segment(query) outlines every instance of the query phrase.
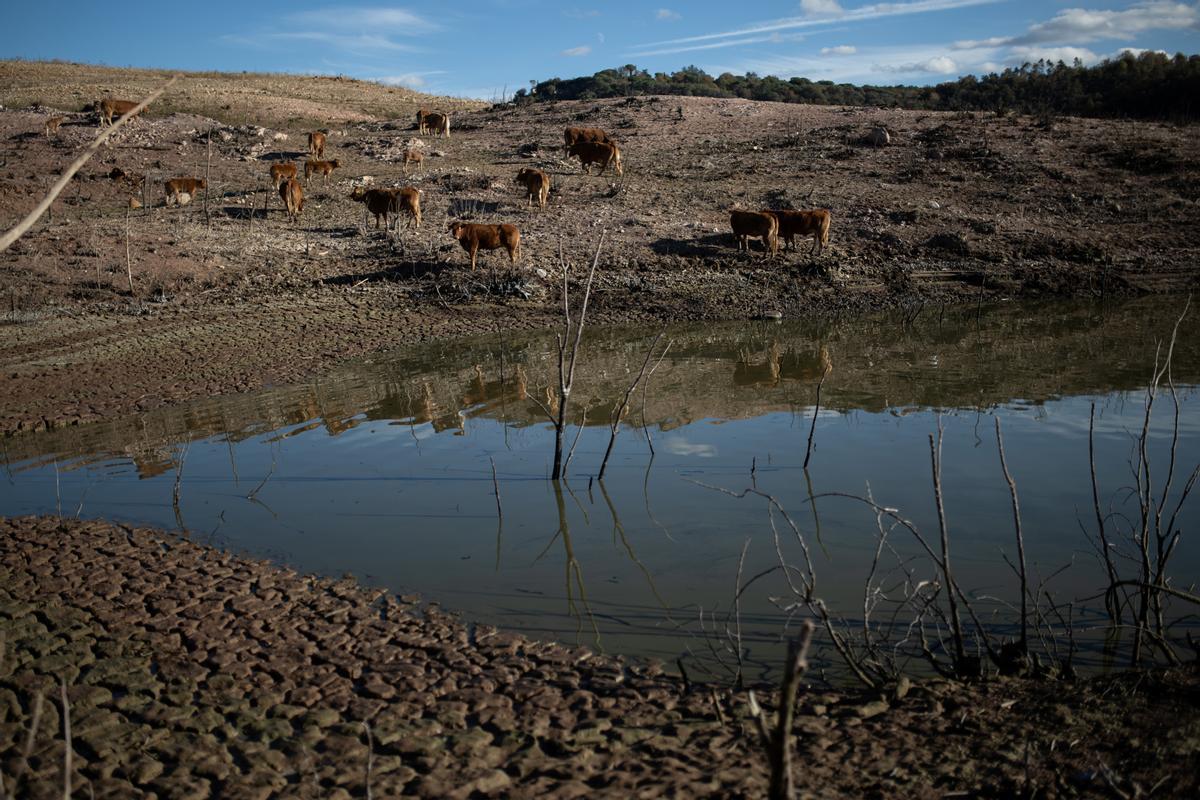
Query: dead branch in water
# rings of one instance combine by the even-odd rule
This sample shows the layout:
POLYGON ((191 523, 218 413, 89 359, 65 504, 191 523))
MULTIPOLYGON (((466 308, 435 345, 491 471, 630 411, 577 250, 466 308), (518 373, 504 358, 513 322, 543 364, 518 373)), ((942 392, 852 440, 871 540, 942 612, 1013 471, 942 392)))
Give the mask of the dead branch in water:
POLYGON ((649 370, 643 383, 641 415, 642 428, 645 435, 650 452, 652 461, 655 454, 652 438, 648 427, 646 423, 646 411, 647 397, 650 380, 667 355, 670 345, 668 345, 660 356, 654 367, 649 370))
POLYGON ((940 416, 937 423, 936 442, 933 434, 929 434, 935 500, 940 533, 941 549, 941 557, 939 561, 947 586, 950 590, 947 594, 949 606, 949 621, 951 628, 956 671, 961 671, 966 662, 965 642, 955 594, 950 558, 949 536, 944 507, 941 482, 941 448, 943 433, 940 416))
POLYGON ((0 252, 7 250, 14 242, 27 232, 50 207, 72 178, 108 140, 116 131, 160 96, 177 81, 179 76, 174 76, 158 90, 146 98, 101 133, 76 161, 69 166, 51 188, 48 193, 29 214, 0 238, 0 252))
MULTIPOLYGON (((603 480, 609 458, 612 452, 618 433, 621 421, 628 409, 630 399, 639 384, 646 377, 649 364, 658 343, 666 332, 660 332, 653 341, 647 351, 646 357, 640 371, 628 388, 620 403, 613 410, 610 416, 610 439, 604 455, 598 476, 598 480, 603 480)), ((660 362, 670 348, 673 342, 669 341, 660 358, 660 362)))
POLYGON ((1016 485, 1007 466, 999 416, 994 417, 1000 462, 1005 479, 1009 487, 1013 514, 1017 548, 1021 598, 1020 607, 1020 636, 1019 641, 1020 655, 1023 659, 1028 654, 1028 596, 1027 573, 1024 543, 1018 495, 1016 485))
POLYGON ((807 470, 811 456, 816 425, 820 409, 821 393, 824 381, 828 373, 827 370, 821 377, 818 383, 816 391, 816 399, 813 414, 812 422, 807 440, 806 453, 802 469, 807 470))
POLYGON ((558 414, 553 420, 555 428, 555 451, 551 479, 556 481, 564 477, 566 465, 563 460, 563 449, 569 399, 573 386, 582 334, 585 325, 587 309, 594 277, 598 264, 606 233, 602 230, 596 249, 586 283, 583 301, 576 321, 572 321, 569 302, 569 269, 562 252, 561 240, 559 258, 563 282, 563 296, 564 330, 556 336, 558 347, 558 414), (574 324, 574 338, 568 362, 567 350, 574 324))
POLYGON ((182 476, 185 462, 190 446, 190 441, 184 447, 174 468, 175 476, 172 492, 172 506, 178 527, 181 531, 185 529, 182 517, 180 503, 182 476))

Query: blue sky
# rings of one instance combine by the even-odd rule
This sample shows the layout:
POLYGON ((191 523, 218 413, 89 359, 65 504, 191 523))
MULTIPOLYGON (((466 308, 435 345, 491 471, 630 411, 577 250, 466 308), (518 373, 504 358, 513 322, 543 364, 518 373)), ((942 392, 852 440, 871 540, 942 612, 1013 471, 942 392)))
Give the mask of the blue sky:
POLYGON ((653 72, 670 72, 692 63, 715 75, 725 71, 875 84, 928 84, 1045 58, 1092 63, 1128 48, 1200 53, 1200 0, 1131 2, 1104 0, 899 0, 885 3, 848 0, 762 0, 749 4, 605 1, 465 0, 454 5, 305 2, 62 2, 9 3, 0 32, 0 56, 178 69, 338 74, 407 86, 434 93, 490 99, 551 77, 569 78, 631 63, 653 72))

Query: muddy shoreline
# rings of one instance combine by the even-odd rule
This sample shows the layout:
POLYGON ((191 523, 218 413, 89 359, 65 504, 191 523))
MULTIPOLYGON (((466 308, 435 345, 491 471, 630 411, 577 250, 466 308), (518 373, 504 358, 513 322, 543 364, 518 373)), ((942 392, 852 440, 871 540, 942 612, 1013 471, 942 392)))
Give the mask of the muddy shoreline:
MULTIPOLYGON (((29 797, 60 796, 64 750, 57 685, 65 680, 71 712, 75 786, 89 785, 97 797, 359 797, 367 795, 368 720, 374 796, 469 797, 761 797, 768 777, 742 692, 685 685, 656 664, 633 663, 466 623, 430 604, 341 581, 316 578, 208 548, 173 534, 98 522, 27 517, 0 519, 0 628, 5 644, 0 672, 0 771, 9 780, 18 770, 34 697, 40 691, 48 699, 20 792, 29 797)), ((994 681, 966 687, 931 680, 885 696, 815 687, 803 691, 797 717, 798 786, 803 797, 1015 797, 1107 797, 1153 786, 1156 797, 1192 797, 1200 790, 1200 778, 1191 767, 1200 751, 1200 681, 1193 667, 1170 672, 1124 674, 1071 683, 994 681)))

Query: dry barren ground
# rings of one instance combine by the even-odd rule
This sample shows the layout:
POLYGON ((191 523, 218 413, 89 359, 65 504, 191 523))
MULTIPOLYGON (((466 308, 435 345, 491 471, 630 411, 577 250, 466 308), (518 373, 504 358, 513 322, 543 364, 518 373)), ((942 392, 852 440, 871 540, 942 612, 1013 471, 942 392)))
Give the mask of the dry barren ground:
MULTIPOLYGON (((557 253, 580 266, 606 231, 593 311, 597 322, 746 318, 775 311, 790 316, 986 298, 1169 291, 1195 286, 1200 245, 1200 145, 1191 128, 1121 121, 932 113, 666 97, 494 108, 343 79, 211 74, 186 75, 150 115, 89 163, 35 229, 0 258, 0 375, 0 427, 8 433, 110 416, 189 398, 295 379, 343 358, 432 336, 550 324, 558 306, 557 253), (831 249, 817 259, 800 250, 768 261, 762 252, 738 253, 726 228, 732 207, 830 207, 834 218, 831 249), (302 163, 306 135, 318 122, 330 132, 328 153, 342 165, 327 182, 313 178, 300 224, 289 224, 267 182, 268 167, 285 159, 302 163), (424 225, 418 230, 376 231, 348 194, 359 184, 416 186, 423 191, 424 225), (472 275, 445 226, 455 218, 516 223, 523 233, 523 260, 513 269, 498 252, 480 256, 484 269, 472 275), (561 156, 561 130, 566 125, 604 126, 621 141, 626 175, 588 176, 561 156), (548 209, 529 209, 511 179, 522 165, 549 171, 554 184, 548 209), (211 172, 209 192, 183 208, 163 207, 162 180, 211 172), (419 105, 452 112, 452 138, 418 137, 410 119, 419 105), (423 170, 405 176, 398 156, 410 144, 426 153, 423 170), (893 134, 888 148, 865 147, 861 138, 876 125, 893 134), (115 170, 143 178, 145 185, 108 177, 115 170), (148 203, 129 212, 133 196, 148 203)), ((31 208, 61 170, 97 131, 94 115, 81 110, 97 96, 136 96, 165 79, 163 74, 62 64, 0 63, 0 220, 7 226, 31 208), (56 139, 41 135, 43 119, 60 111, 69 114, 56 139)))

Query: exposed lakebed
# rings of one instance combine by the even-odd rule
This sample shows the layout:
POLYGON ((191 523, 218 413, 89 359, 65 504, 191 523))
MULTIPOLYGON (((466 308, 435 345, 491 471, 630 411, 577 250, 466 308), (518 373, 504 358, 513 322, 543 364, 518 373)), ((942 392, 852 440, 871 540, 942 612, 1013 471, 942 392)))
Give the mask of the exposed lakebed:
MULTIPOLYGON (((1018 588, 1005 558, 1015 551, 1009 493, 1000 468, 993 418, 1001 420, 1009 465, 1019 490, 1029 563, 1046 590, 1087 626, 1104 574, 1086 530, 1094 529, 1088 456, 1088 418, 1094 403, 1097 474, 1104 508, 1121 509, 1156 352, 1161 360, 1182 300, 1165 296, 1112 305, 1053 304, 914 310, 915 315, 840 321, 722 324, 668 328, 671 349, 624 419, 604 483, 594 480, 609 438, 609 414, 641 367, 656 330, 590 329, 584 339, 571 417, 588 416, 564 485, 547 480, 554 436, 537 402, 556 381, 553 333, 498 336, 437 343, 353 363, 309 384, 205 401, 125 420, 5 440, 8 479, 0 483, 0 514, 59 513, 189 529, 193 538, 327 575, 355 574, 365 583, 419 594, 473 619, 542 637, 671 660, 690 650, 702 661, 729 624, 735 586, 780 563, 772 520, 786 561, 803 566, 805 556, 787 521, 759 495, 733 496, 752 486, 776 499, 805 539, 816 576, 816 591, 838 615, 857 621, 878 535, 874 514, 862 502, 832 493, 873 496, 936 538, 929 437, 944 426, 942 487, 960 582, 999 626, 1018 588), (818 384, 826 370, 809 471, 802 470, 818 384)), ((741 634, 753 672, 773 665, 791 598, 779 572, 760 579, 739 598, 741 634)), ((1186 322, 1175 347, 1172 373, 1179 400, 1180 483, 1200 452, 1200 339, 1186 322)), ((1174 408, 1164 382, 1150 427, 1150 453, 1161 475, 1170 452, 1174 408)), ((1200 513, 1185 505, 1177 526, 1185 532, 1172 571, 1183 579, 1200 573, 1200 547, 1188 539, 1200 513)), ((903 559, 921 552, 909 536, 893 531, 890 541, 903 559)), ((936 577, 927 558, 908 562, 917 580, 936 577)))

